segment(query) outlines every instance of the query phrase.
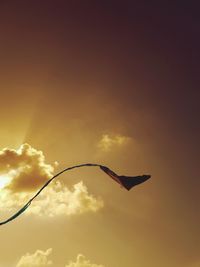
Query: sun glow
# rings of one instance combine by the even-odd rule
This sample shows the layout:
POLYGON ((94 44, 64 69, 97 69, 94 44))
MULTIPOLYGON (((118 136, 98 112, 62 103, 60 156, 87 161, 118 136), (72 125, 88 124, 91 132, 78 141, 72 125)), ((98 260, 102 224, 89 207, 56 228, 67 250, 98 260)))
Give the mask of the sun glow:
POLYGON ((2 174, 4 175, 0 175, 0 189, 2 189, 6 187, 11 181, 12 177, 7 174, 2 174))

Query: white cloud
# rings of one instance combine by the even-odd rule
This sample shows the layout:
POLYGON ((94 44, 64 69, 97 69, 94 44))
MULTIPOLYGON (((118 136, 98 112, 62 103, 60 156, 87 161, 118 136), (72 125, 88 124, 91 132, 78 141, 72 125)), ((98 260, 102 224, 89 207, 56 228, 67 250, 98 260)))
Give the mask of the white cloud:
MULTIPOLYGON (((37 250, 35 253, 31 254, 27 253, 26 255, 22 256, 18 263, 17 263, 16 267, 38 267, 53 266, 57 266, 50 260, 49 259, 50 254, 51 256, 52 250, 51 248, 45 251, 37 250)), ((99 265, 92 263, 88 260, 87 260, 85 256, 81 254, 80 253, 75 261, 76 262, 71 261, 64 267, 104 267, 103 265, 99 265)))
POLYGON ((17 263, 16 267, 37 267, 52 266, 52 261, 48 259, 49 255, 52 253, 52 249, 51 248, 46 251, 37 250, 34 254, 31 254, 27 253, 26 255, 22 256, 18 263, 17 263))
MULTIPOLYGON (((7 170, 8 174, 0 176, 0 187, 1 191, 0 198, 0 208, 1 212, 10 212, 12 213, 23 206, 34 194, 39 186, 42 186, 47 179, 53 176, 54 166, 45 163, 45 158, 42 152, 32 148, 29 144, 24 144, 17 150, 12 150, 7 148, 0 152, 0 171, 5 173, 7 170), (9 176, 11 172, 13 174, 9 176)), ((90 211, 95 212, 103 207, 103 201, 89 194, 86 186, 81 182, 75 184, 71 190, 60 182, 57 181, 50 184, 32 203, 25 213, 26 214, 33 214, 43 216, 71 215, 80 214, 90 211)))
POLYGON ((103 151, 107 152, 111 150, 115 147, 120 147, 126 144, 130 141, 131 138, 129 137, 124 136, 120 135, 112 135, 104 134, 101 138, 99 142, 98 143, 98 148, 103 151))
POLYGON ((71 261, 68 265, 64 266, 67 267, 104 267, 103 265, 99 265, 92 263, 88 260, 87 260, 85 256, 81 254, 80 253, 77 257, 76 261, 74 262, 71 261))

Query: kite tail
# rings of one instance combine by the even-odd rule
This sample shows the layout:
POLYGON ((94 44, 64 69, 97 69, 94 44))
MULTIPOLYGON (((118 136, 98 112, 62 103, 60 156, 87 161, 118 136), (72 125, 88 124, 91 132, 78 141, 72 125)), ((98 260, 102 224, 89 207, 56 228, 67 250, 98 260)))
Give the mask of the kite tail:
POLYGON ((0 225, 2 225, 6 224, 11 221, 15 219, 23 213, 24 213, 26 209, 30 206, 32 202, 44 189, 46 187, 57 177, 63 173, 65 172, 73 169, 82 167, 87 166, 102 166, 98 164, 86 163, 88 164, 84 164, 72 166, 65 169, 61 171, 48 180, 38 191, 24 206, 13 215, 6 220, 1 222, 0 221, 0 225))
POLYGON ((15 219, 19 216, 26 211, 31 204, 34 199, 56 178, 60 175, 65 172, 73 169, 87 166, 96 167, 100 167, 100 169, 122 186, 124 188, 128 190, 129 190, 134 186, 144 182, 144 181, 148 180, 151 176, 149 175, 135 176, 131 177, 125 176, 120 176, 115 173, 108 168, 108 167, 97 164, 88 163, 86 164, 82 164, 69 167, 61 171, 48 180, 36 193, 22 208, 13 215, 6 220, 1 222, 0 221, 0 225, 2 225, 6 224, 11 221, 15 219))

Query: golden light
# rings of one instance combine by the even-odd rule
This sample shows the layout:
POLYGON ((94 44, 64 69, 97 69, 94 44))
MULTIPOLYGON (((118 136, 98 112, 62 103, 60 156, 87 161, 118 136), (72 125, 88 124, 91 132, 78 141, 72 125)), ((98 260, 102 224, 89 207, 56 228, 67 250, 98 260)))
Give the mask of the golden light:
POLYGON ((0 175, 0 189, 3 189, 4 188, 11 182, 12 178, 12 177, 7 174, 2 174, 4 175, 0 175))

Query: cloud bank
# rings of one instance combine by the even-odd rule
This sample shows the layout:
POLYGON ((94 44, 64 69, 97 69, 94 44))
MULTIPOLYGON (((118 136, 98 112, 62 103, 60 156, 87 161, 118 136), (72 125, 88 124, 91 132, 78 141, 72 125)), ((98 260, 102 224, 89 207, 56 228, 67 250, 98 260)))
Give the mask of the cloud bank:
MULTIPOLYGON (((38 188, 38 186, 42 186, 47 179, 53 176, 54 166, 45 163, 45 158, 42 152, 32 148, 29 144, 24 144, 17 150, 12 150, 7 148, 1 151, 0 152, 0 172, 2 173, 0 176, 0 185, 3 185, 3 181, 7 181, 6 177, 10 176, 9 184, 1 189, 0 200, 0 208, 1 212, 14 212, 25 204, 33 195, 33 189, 38 188), (2 174, 7 172, 6 176, 2 174)), ((104 206, 101 198, 96 198, 88 193, 87 187, 83 183, 82 181, 76 184, 70 189, 59 181, 57 181, 52 183, 34 200, 29 208, 24 214, 32 214, 42 216, 47 216, 51 217, 59 215, 71 215, 80 214, 91 211, 91 212, 95 212, 104 206)))
MULTIPOLYGON (((27 253, 26 255, 22 256, 18 263, 17 263, 16 267, 33 267, 56 266, 49 258, 50 255, 51 257, 52 249, 50 248, 45 251, 37 250, 35 253, 31 254, 27 253)), ((104 267, 103 265, 99 265, 91 263, 89 260, 87 260, 85 256, 81 254, 80 254, 76 257, 78 258, 74 261, 70 261, 65 267, 104 267)))

